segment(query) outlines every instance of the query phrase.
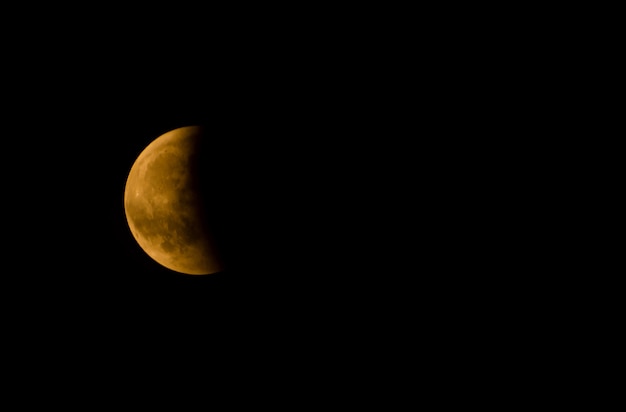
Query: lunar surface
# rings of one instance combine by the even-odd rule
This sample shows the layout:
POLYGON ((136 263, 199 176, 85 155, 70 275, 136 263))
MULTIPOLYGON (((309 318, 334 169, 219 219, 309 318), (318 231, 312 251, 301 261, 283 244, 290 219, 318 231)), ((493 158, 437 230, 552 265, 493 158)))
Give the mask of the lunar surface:
POLYGON ((167 268, 180 273, 192 275, 207 275, 221 271, 223 266, 208 227, 197 175, 197 153, 202 135, 202 128, 195 126, 187 126, 170 131, 158 137, 141 152, 131 168, 126 183, 124 195, 124 205, 127 221, 131 232, 141 248, 154 260, 167 268))

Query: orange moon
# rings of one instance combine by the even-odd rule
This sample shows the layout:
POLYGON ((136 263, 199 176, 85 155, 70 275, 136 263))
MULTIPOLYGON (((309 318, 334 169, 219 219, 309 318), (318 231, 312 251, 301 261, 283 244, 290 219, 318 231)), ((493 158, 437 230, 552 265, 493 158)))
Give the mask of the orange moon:
POLYGON ((209 275, 223 270, 223 265, 207 225, 207 218, 200 191, 197 173, 198 149, 203 133, 199 126, 185 126, 165 133, 153 140, 138 156, 131 168, 126 183, 124 193, 124 206, 126 218, 131 232, 140 247, 155 261, 167 268, 180 273, 192 275, 209 275))

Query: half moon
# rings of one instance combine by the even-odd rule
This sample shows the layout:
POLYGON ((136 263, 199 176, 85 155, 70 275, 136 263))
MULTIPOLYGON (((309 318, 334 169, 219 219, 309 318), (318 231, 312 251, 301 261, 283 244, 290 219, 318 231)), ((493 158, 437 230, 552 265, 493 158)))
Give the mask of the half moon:
POLYGON ((199 126, 187 126, 172 130, 158 137, 147 146, 139 155, 131 168, 126 182, 124 194, 124 206, 126 218, 131 232, 140 247, 154 260, 166 268, 185 274, 202 275, 212 274, 223 270, 223 265, 207 224, 206 210, 203 204, 198 173, 197 174, 200 141, 203 133, 199 126))

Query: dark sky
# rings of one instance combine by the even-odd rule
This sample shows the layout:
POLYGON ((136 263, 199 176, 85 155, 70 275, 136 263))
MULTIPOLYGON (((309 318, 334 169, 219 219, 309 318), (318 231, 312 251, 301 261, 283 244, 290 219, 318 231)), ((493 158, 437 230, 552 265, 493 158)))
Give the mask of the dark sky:
POLYGON ((327 41, 310 31, 300 36, 234 30, 187 48, 185 40, 168 43, 168 36, 115 40, 95 36, 86 43, 66 43, 77 36, 41 38, 27 58, 13 60, 4 75, 3 114, 3 154, 5 208, 5 262, 2 291, 9 306, 5 312, 15 349, 28 347, 35 362, 53 364, 52 370, 71 368, 75 376, 93 376, 94 370, 109 370, 122 380, 129 370, 128 357, 143 376, 169 365, 201 364, 204 371, 228 363, 264 364, 257 371, 271 370, 274 360, 295 369, 324 363, 326 354, 341 352, 344 365, 357 365, 360 344, 350 336, 363 336, 395 322, 383 314, 401 301, 388 298, 399 277, 387 277, 392 260, 386 254, 393 239, 379 235, 385 227, 395 227, 388 199, 395 185, 384 149, 395 125, 389 99, 379 97, 392 85, 393 75, 380 82, 371 82, 372 42, 338 42, 337 36, 327 41), (234 264, 222 273, 201 277, 182 275, 161 267, 143 252, 132 237, 124 218, 123 199, 125 179, 136 157, 154 139, 175 127, 204 124, 216 157, 210 166, 216 175, 215 202, 234 264))
MULTIPOLYGON (((179 19, 166 10, 162 19, 148 17, 144 8, 138 13, 98 10, 88 15, 72 9, 65 24, 38 8, 25 25, 4 37, 0 101, 3 214, 2 323, 4 353, 20 375, 28 398, 47 399, 37 390, 64 379, 63 387, 98 403, 148 382, 180 383, 187 376, 215 377, 237 391, 245 379, 266 384, 270 375, 279 375, 273 392, 300 394, 299 403, 344 390, 351 381, 360 393, 347 392, 348 401, 369 399, 362 391, 422 368, 422 360, 433 363, 439 375, 455 369, 439 368, 440 361, 456 357, 483 359, 459 348, 475 339, 489 349, 518 334, 500 335, 501 325, 514 325, 506 310, 526 276, 518 265, 534 247, 506 242, 525 212, 512 211, 521 195, 503 196, 503 188, 514 188, 506 173, 518 150, 508 137, 526 138, 512 119, 519 112, 507 99, 518 99, 519 76, 500 65, 501 48, 467 36, 477 23, 460 13, 461 27, 442 12, 440 20, 395 10, 386 18, 377 10, 308 10, 294 11, 286 19, 282 5, 280 10, 237 10, 226 18, 221 13, 182 10, 179 19), (178 274, 160 266, 139 249, 126 224, 123 207, 124 182, 136 157, 152 140, 176 127, 203 124, 215 155, 208 168, 215 179, 212 208, 221 223, 232 265, 222 273, 201 277, 178 274), (482 55, 474 52, 478 45, 487 47, 482 55), (512 265, 519 276, 507 276, 512 265), (417 357, 419 365, 406 367, 417 357)), ((487 31, 486 38, 501 38, 499 31, 487 31)), ((209 402, 206 385, 196 391, 209 402)), ((248 396, 247 386, 234 399, 248 396)), ((386 405, 396 394, 382 396, 386 405)))
POLYGON ((158 322, 167 312, 183 316, 213 316, 214 309, 250 311, 250 316, 275 310, 271 307, 314 298, 330 269, 324 259, 326 244, 319 241, 323 220, 334 206, 334 197, 351 188, 334 184, 322 190, 343 151, 336 131, 321 132, 332 123, 324 118, 332 115, 329 102, 320 107, 308 82, 299 83, 297 76, 287 79, 269 70, 260 80, 219 66, 205 75, 201 60, 195 70, 154 70, 142 60, 140 67, 118 60, 118 65, 129 64, 128 69, 85 79, 64 73, 26 83, 7 113, 5 124, 12 135, 5 156, 13 177, 8 180, 15 217, 10 223, 19 240, 10 247, 21 260, 16 266, 15 287, 44 312, 70 316, 90 314, 100 320, 125 321, 139 315, 146 322, 158 322), (229 228, 230 243, 239 259, 236 271, 204 277, 191 277, 174 273, 155 263, 139 248, 128 230, 123 211, 123 193, 126 176, 139 153, 156 137, 176 127, 203 124, 216 150, 211 168, 216 174, 215 198, 229 228))

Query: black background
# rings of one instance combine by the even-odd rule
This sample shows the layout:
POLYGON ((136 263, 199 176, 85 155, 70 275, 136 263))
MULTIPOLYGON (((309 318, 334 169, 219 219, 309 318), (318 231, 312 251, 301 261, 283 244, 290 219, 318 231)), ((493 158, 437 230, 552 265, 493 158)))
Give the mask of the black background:
MULTIPOLYGON (((462 33, 423 21, 415 32, 415 22, 336 10, 320 14, 291 11, 290 19, 266 9, 262 17, 250 9, 229 14, 182 11, 181 18, 119 14, 107 19, 103 13, 38 32, 29 45, 12 42, 3 77, 3 147, 6 269, 2 278, 7 334, 15 354, 28 353, 28 361, 51 376, 69 368, 71 377, 94 377, 108 372, 129 386, 152 377, 170 383, 190 374, 231 376, 236 389, 243 378, 264 383, 269 375, 280 370, 281 389, 304 390, 300 380, 320 372, 340 392, 345 380, 379 382, 387 376, 374 371, 411 362, 415 334, 424 348, 416 357, 435 363, 460 352, 457 343, 476 331, 497 305, 514 295, 514 280, 488 276, 513 265, 498 216, 506 220, 508 197, 492 203, 494 175, 486 136, 512 132, 499 81, 490 90, 484 86, 490 73, 472 65, 474 43, 462 33), (136 157, 152 140, 173 128, 200 123, 207 132, 206 191, 231 263, 223 273, 206 276, 185 276, 159 266, 140 249, 128 229, 123 210, 124 182, 136 157), (499 295, 490 293, 494 284, 501 287, 499 295)), ((514 158, 498 145, 502 164, 514 158)))
POLYGON ((538 365, 533 351, 544 351, 545 333, 560 323, 560 316, 546 317, 543 309, 556 293, 545 273, 561 265, 539 262, 552 254, 555 236, 545 236, 546 198, 535 188, 551 193, 558 184, 536 185, 544 179, 541 166, 558 157, 542 141, 548 131, 540 122, 552 116, 555 99, 544 93, 561 73, 546 76, 546 60, 532 56, 540 49, 553 56, 553 46, 527 44, 528 25, 516 12, 493 19, 490 13, 443 6, 440 12, 327 7, 315 10, 238 6, 231 11, 150 5, 149 9, 66 9, 54 4, 7 16, 2 39, 1 141, 3 214, 2 341, 10 385, 27 393, 19 399, 119 404, 129 393, 141 401, 174 398, 176 410, 187 396, 209 405, 217 394, 229 393, 231 402, 335 403, 334 399, 386 406, 406 392, 414 401, 415 387, 445 399, 465 399, 456 388, 467 388, 488 398, 512 381, 500 378, 538 365), (202 124, 207 132, 206 190, 231 264, 222 274, 189 277, 161 267, 140 249, 126 225, 123 207, 124 182, 135 159, 152 140, 175 127, 202 124))
POLYGON ((134 31, 131 23, 99 23, 86 22, 53 36, 39 35, 31 46, 18 49, 4 76, 4 148, 7 262, 2 291, 7 300, 6 318, 15 348, 29 348, 36 362, 73 365, 72 370, 89 375, 93 369, 126 369, 129 356, 144 370, 189 362, 285 362, 295 355, 299 362, 320 363, 329 351, 345 351, 346 362, 358 353, 357 336, 394 321, 382 315, 393 305, 406 303, 387 296, 402 277, 386 277, 393 259, 382 252, 393 239, 378 235, 393 217, 386 202, 395 180, 382 170, 389 166, 382 149, 394 124, 386 92, 395 78, 385 72, 383 83, 369 80, 379 58, 371 50, 376 41, 352 42, 353 34, 321 36, 328 30, 297 30, 298 23, 270 28, 264 25, 207 27, 206 22, 184 24, 173 37, 159 26, 134 31), (203 124, 210 147, 207 186, 214 214, 218 216, 231 265, 223 272, 208 276, 189 276, 170 271, 150 259, 133 239, 125 219, 123 205, 124 182, 136 157, 153 139, 176 127, 203 124))

